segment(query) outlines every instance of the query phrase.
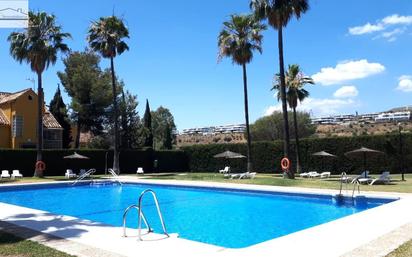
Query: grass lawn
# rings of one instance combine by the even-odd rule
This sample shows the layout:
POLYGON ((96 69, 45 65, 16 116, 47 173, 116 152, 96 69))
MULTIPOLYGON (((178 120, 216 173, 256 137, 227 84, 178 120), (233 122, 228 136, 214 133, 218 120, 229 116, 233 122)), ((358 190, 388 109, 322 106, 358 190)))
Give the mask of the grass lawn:
MULTIPOLYGON (((163 179, 180 180, 203 181, 249 184, 265 185, 312 188, 331 189, 339 189, 340 184, 338 175, 328 179, 313 178, 315 179, 296 177, 296 180, 284 179, 279 175, 259 174, 253 179, 226 179, 222 174, 214 173, 185 173, 183 174, 172 174, 157 176, 155 175, 151 176, 143 175, 151 179, 163 179)), ((361 191, 370 191, 391 192, 412 193, 412 174, 406 174, 405 177, 406 181, 401 181, 401 174, 391 175, 392 182, 388 185, 361 185, 361 191)), ((348 190, 352 190, 354 185, 350 184, 348 186, 348 190)), ((344 183, 344 189, 347 187, 344 183)), ((379 177, 375 175, 372 177, 379 177)))
POLYGON ((388 257, 408 257, 412 256, 412 240, 411 240, 400 247, 390 254, 386 256, 388 257))
POLYGON ((42 245, 38 243, 27 240, 22 239, 11 234, 0 231, 0 257, 12 256, 13 257, 68 257, 72 256, 48 247, 42 245))

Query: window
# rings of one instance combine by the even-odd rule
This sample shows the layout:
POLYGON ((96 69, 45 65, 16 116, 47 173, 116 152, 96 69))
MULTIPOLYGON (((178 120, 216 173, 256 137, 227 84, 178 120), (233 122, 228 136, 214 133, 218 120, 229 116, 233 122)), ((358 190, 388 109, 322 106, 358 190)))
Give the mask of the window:
POLYGON ((13 127, 12 129, 13 137, 22 137, 23 133, 23 117, 18 115, 14 115, 13 118, 13 127))

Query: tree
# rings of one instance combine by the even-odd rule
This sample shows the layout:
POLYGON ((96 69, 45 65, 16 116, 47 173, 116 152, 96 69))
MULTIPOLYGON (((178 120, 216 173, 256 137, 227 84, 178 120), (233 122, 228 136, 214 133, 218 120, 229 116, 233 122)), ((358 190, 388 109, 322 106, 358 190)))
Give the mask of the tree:
POLYGON ((114 171, 118 173, 120 172, 119 161, 119 154, 118 149, 119 145, 118 116, 116 76, 115 77, 114 59, 117 55, 121 55, 124 51, 129 50, 128 45, 122 40, 125 38, 129 38, 129 32, 122 20, 113 15, 108 17, 102 17, 97 21, 93 21, 88 32, 88 41, 92 49, 100 54, 105 58, 109 58, 110 62, 112 82, 112 92, 113 102, 114 120, 114 156, 113 167, 114 171))
POLYGON ((153 139, 152 120, 152 115, 150 109, 149 103, 147 99, 146 100, 146 107, 143 119, 143 126, 142 130, 141 135, 144 141, 143 142, 143 146, 148 147, 153 147, 153 139))
POLYGON ((74 148, 79 148, 80 131, 90 131, 96 136, 101 134, 104 127, 104 123, 108 118, 106 113, 111 103, 112 96, 111 85, 111 77, 110 72, 101 70, 99 66, 100 61, 100 57, 91 51, 87 50, 83 52, 71 52, 63 61, 65 67, 64 71, 57 73, 60 80, 66 91, 71 98, 72 119, 76 121, 77 129, 74 148))
POLYGON ((243 72, 244 105, 246 126, 247 142, 247 171, 252 173, 251 140, 249 122, 248 101, 247 78, 247 74, 246 65, 252 61, 253 57, 253 51, 256 50, 261 53, 262 49, 261 45, 263 37, 261 33, 267 28, 259 22, 254 15, 231 15, 230 19, 231 20, 223 23, 223 28, 218 37, 219 55, 219 60, 225 57, 231 58, 233 63, 242 66, 243 72))
MULTIPOLYGON (((275 112, 270 115, 260 118, 251 125, 251 136, 254 141, 268 141, 283 140, 284 137, 283 132, 283 114, 280 112, 275 112)), ((315 134, 316 130, 316 126, 311 123, 310 115, 305 112, 296 112, 296 116, 298 131, 298 138, 306 138, 311 136, 315 134)), ((288 114, 290 119, 289 120, 292 134, 296 136, 292 122, 292 117, 293 115, 290 111, 288 114)))
MULTIPOLYGON (((36 12, 29 11, 29 26, 22 32, 14 32, 9 35, 8 40, 10 43, 10 53, 12 57, 20 63, 24 62, 30 65, 32 71, 37 74, 38 85, 37 126, 37 162, 42 160, 43 136, 43 104, 44 100, 42 80, 42 74, 50 65, 54 65, 56 63, 59 51, 63 53, 70 51, 68 47, 64 42, 64 39, 71 37, 69 33, 63 33, 61 27, 56 24, 56 17, 43 12, 36 12)), ((37 169, 37 166, 33 176, 43 177, 43 171, 37 169)))
MULTIPOLYGON (((287 109, 285 82, 283 47, 283 30, 294 15, 298 20, 302 14, 305 13, 309 8, 308 0, 251 0, 250 7, 259 19, 266 19, 269 25, 278 31, 279 66, 280 90, 282 105, 284 138, 284 156, 288 158, 289 152, 289 127, 287 109)), ((288 173, 289 178, 294 178, 294 174, 293 171, 288 173)))
POLYGON ((49 105, 51 114, 54 116, 63 129, 62 142, 62 146, 66 149, 70 147, 70 144, 72 140, 71 133, 71 127, 70 122, 67 111, 66 104, 65 104, 61 95, 60 86, 58 86, 55 94, 49 105))
POLYGON ((137 110, 138 103, 137 100, 137 96, 133 95, 128 91, 125 93, 122 89, 122 99, 120 104, 121 126, 121 148, 125 149, 129 149, 137 147, 138 143, 138 132, 140 125, 140 119, 137 110))
MULTIPOLYGON (((298 103, 302 101, 309 96, 309 92, 303 87, 307 84, 314 84, 313 79, 304 75, 301 71, 299 65, 295 64, 293 65, 289 65, 288 70, 286 73, 285 80, 287 92, 286 93, 286 98, 289 106, 293 111, 293 117, 295 134, 296 148, 296 159, 297 171, 299 174, 301 170, 300 161, 300 153, 299 140, 297 119, 296 110, 298 103)), ((274 85, 273 89, 278 91, 278 99, 282 98, 281 97, 280 92, 280 77, 278 73, 275 77, 274 85)))
POLYGON ((173 135, 173 131, 176 130, 176 127, 173 116, 169 109, 160 106, 157 110, 151 113, 152 119, 152 124, 154 140, 154 144, 156 149, 172 149, 173 142, 174 140, 173 135))
POLYGON ((173 147, 173 142, 174 140, 173 135, 173 131, 172 129, 168 124, 165 129, 165 137, 163 143, 164 150, 165 149, 171 150, 173 147))

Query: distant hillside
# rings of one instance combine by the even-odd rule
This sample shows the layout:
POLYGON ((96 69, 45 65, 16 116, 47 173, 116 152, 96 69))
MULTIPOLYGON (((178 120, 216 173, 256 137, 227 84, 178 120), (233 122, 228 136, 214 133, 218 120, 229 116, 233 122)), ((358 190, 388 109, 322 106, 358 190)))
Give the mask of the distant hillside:
MULTIPOLYGON (((382 135, 390 133, 394 133, 399 131, 399 127, 397 123, 376 123, 372 124, 356 124, 334 125, 318 125, 316 132, 316 136, 321 138, 328 137, 336 136, 340 137, 347 136, 373 135, 382 135)), ((412 122, 403 122, 401 126, 404 132, 412 132, 412 122)))

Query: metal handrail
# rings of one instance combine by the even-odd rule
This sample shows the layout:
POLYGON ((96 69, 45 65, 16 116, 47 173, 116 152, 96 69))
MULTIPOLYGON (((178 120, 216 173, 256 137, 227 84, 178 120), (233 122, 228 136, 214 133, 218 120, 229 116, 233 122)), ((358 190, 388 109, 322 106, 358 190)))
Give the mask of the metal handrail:
POLYGON ((139 198, 138 205, 139 214, 138 221, 138 237, 142 242, 141 233, 141 228, 143 215, 142 208, 142 204, 143 196, 147 193, 151 193, 151 194, 153 197, 157 210, 161 223, 163 229, 163 233, 168 237, 169 237, 169 233, 168 235, 165 224, 163 219, 158 201, 156 194, 153 190, 149 189, 145 189, 141 194, 139 198))
MULTIPOLYGON (((339 195, 342 195, 343 183, 343 179, 344 175, 345 177, 347 176, 346 172, 342 172, 341 175, 340 188, 339 195)), ((348 183, 346 183, 346 193, 348 190, 348 183)))
POLYGON ((77 184, 80 181, 87 177, 96 172, 96 169, 89 169, 88 171, 84 173, 75 180, 72 184, 73 185, 77 184))
MULTIPOLYGON (((126 221, 127 215, 130 210, 135 208, 136 209, 139 211, 139 209, 138 205, 131 205, 124 211, 123 218, 123 236, 126 237, 127 237, 126 232, 126 221)), ((142 218, 149 232, 153 232, 153 231, 148 222, 145 216, 142 211, 142 218)))
POLYGON ((354 198, 354 197, 356 186, 358 187, 358 194, 360 194, 360 183, 358 179, 357 178, 354 182, 354 185, 352 193, 352 198, 354 198))
POLYGON ((120 185, 123 185, 121 181, 120 182, 118 174, 113 170, 114 169, 109 168, 108 171, 114 178, 116 182, 117 181, 120 185))

